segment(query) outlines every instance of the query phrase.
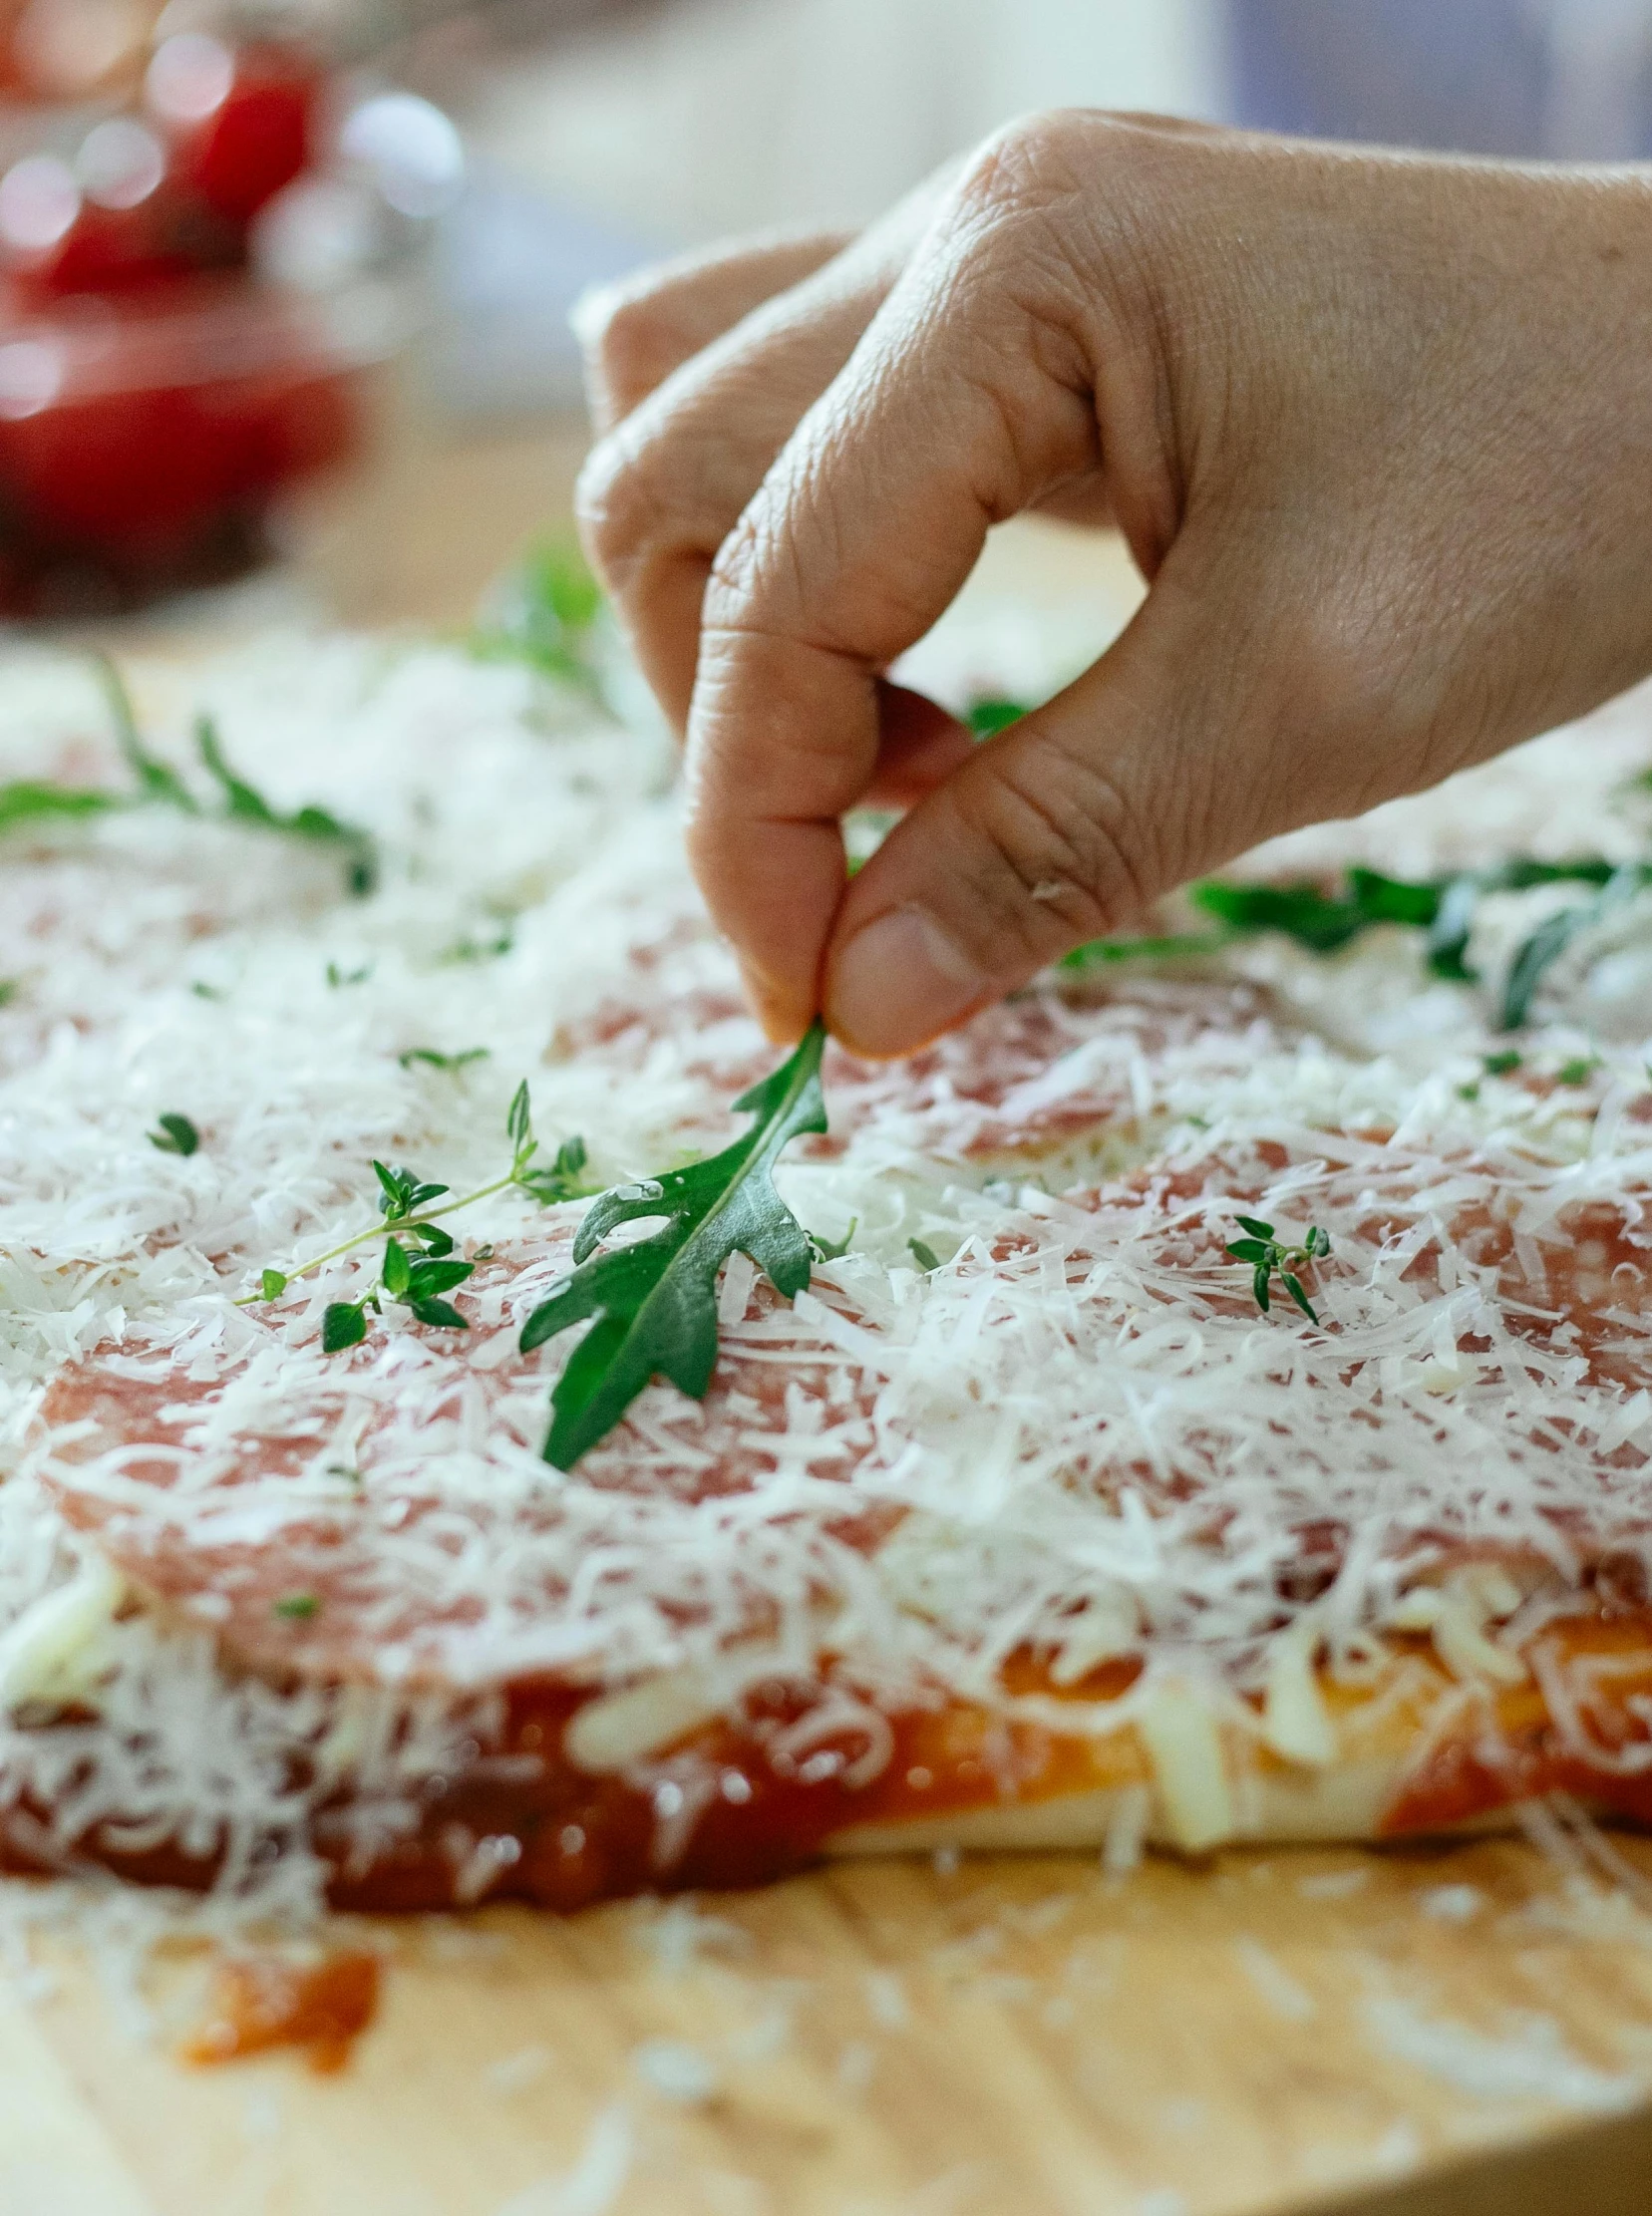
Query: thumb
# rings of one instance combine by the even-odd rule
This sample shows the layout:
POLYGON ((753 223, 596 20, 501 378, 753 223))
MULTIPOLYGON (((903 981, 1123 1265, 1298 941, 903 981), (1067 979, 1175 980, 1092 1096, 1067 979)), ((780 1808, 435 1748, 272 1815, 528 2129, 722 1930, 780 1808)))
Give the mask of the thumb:
POLYGON ((1200 641, 1223 634, 1206 578, 1197 594, 1185 588, 1175 549, 1132 624, 1103 658, 1050 703, 985 744, 901 820, 844 894, 826 953, 824 1004, 828 1027, 853 1051, 876 1058, 908 1053, 1011 990, 1074 946, 1115 929, 1193 872, 1253 841, 1269 824, 1265 752, 1235 728, 1233 688, 1210 671, 1200 641), (1215 753, 1248 766, 1231 806, 1213 823, 1196 798, 1220 788, 1211 760, 1215 753))

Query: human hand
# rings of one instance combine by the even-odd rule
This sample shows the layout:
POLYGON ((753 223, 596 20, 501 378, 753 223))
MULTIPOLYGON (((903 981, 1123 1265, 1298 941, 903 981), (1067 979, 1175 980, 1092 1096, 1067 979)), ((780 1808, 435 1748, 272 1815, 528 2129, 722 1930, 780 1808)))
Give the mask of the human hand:
POLYGON ((691 859, 771 1034, 796 1037, 819 1007, 845 1043, 873 1056, 909 1051, 1177 884, 1267 836, 1417 789, 1592 706, 1652 668, 1652 182, 1643 173, 1426 159, 1073 111, 1022 122, 860 239, 779 242, 654 274, 595 304, 585 320, 603 439, 581 481, 582 528, 662 702, 687 733, 691 859), (881 674, 949 604, 994 521, 1035 505, 1119 523, 1151 589, 1124 636, 1065 692, 988 744, 881 674), (910 809, 853 881, 845 883, 840 814, 891 797, 910 809))

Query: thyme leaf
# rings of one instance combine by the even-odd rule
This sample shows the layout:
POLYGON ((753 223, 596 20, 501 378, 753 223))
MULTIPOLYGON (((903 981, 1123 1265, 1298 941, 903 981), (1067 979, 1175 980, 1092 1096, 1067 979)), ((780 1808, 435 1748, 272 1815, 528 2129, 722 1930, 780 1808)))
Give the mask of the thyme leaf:
POLYGON ((1328 1233, 1313 1225, 1300 1245, 1290 1246, 1276 1239, 1272 1223, 1239 1214, 1234 1218, 1247 1237, 1228 1243, 1223 1251, 1233 1258, 1251 1265, 1253 1295, 1261 1312, 1270 1313, 1271 1279, 1276 1272, 1290 1300, 1316 1325, 1320 1322, 1297 1273, 1307 1263, 1327 1257, 1331 1251, 1328 1233))
POLYGON ((818 1020, 785 1063, 734 1105, 757 1119, 747 1133, 719 1154, 653 1179, 612 1188, 587 1212, 574 1243, 572 1274, 526 1319, 519 1342, 525 1353, 586 1318, 593 1319, 552 1392, 553 1420, 544 1449, 547 1460, 566 1471, 615 1425, 652 1378, 661 1375, 695 1400, 706 1397, 717 1355, 717 1282, 722 1267, 736 1251, 745 1252, 789 1299, 808 1287, 811 1276, 811 1241, 772 1183, 775 1163, 792 1138, 827 1128, 819 1075, 826 1033, 818 1020), (596 1251, 621 1223, 664 1216, 664 1227, 630 1244, 596 1251))
MULTIPOLYGON (((529 1090, 524 1080, 513 1095, 505 1122, 511 1149, 510 1164, 501 1175, 464 1195, 452 1198, 450 1186, 424 1178, 416 1170, 374 1159, 371 1163, 379 1194, 379 1220, 305 1263, 261 1269, 258 1290, 239 1297, 234 1305, 248 1306, 280 1299, 292 1282, 309 1276, 357 1248, 385 1236, 386 1246, 379 1279, 357 1301, 329 1303, 323 1317, 322 1350, 332 1354, 364 1341, 369 1316, 382 1314, 383 1298, 407 1305, 418 1321, 443 1328, 467 1329, 466 1319, 444 1297, 473 1274, 475 1261, 454 1261, 455 1239, 437 1220, 514 1186, 546 1206, 589 1194, 579 1181, 587 1157, 583 1140, 575 1134, 561 1143, 549 1163, 535 1161, 540 1145, 533 1133, 529 1090)), ((493 1249, 483 1248, 474 1259, 487 1259, 493 1249)))
POLYGON ((195 1153, 199 1145, 199 1133, 193 1122, 181 1113, 166 1111, 158 1116, 158 1129, 148 1134, 151 1142, 157 1149, 186 1157, 195 1153))

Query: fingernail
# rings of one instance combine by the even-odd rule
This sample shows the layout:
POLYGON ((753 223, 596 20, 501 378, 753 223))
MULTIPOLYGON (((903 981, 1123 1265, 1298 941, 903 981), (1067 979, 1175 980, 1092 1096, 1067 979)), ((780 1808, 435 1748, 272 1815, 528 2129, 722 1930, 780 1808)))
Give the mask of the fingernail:
POLYGON ((931 915, 919 907, 896 908, 868 924, 847 941, 832 966, 826 1004, 830 1028, 851 1049, 873 1057, 895 1055, 912 1050, 944 1030, 991 994, 991 983, 931 915))

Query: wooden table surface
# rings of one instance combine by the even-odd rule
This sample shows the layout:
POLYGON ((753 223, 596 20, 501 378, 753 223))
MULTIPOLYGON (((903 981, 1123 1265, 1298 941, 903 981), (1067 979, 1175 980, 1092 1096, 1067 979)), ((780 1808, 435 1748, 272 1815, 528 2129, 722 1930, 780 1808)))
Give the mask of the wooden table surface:
MULTIPOLYGON (((1507 1840, 1426 1849, 1227 1852, 1196 1868, 1158 1860, 1124 1882, 1073 1856, 838 1867, 755 1895, 622 1905, 562 1922, 508 1909, 370 1928, 387 1957, 382 2015, 341 2076, 320 2078, 289 2055, 202 2071, 175 2058, 202 2005, 205 1956, 183 1953, 158 1970, 148 2038, 83 1956, 48 1948, 49 1992, 0 1979, 0 2210, 7 2216, 1221 2216, 1325 2207, 1372 2216, 1624 2216, 1652 2208, 1652 1843, 1617 1839, 1610 1874, 1507 1840)), ((367 508, 310 543, 302 575, 352 621, 460 624, 487 576, 565 506, 578 434, 554 427, 407 455, 367 508)), ((1118 554, 1034 533, 995 551, 979 591, 996 607, 1020 583, 1116 628, 1132 593, 1118 554)), ((217 617, 194 620, 186 644, 210 647, 217 617)), ((259 602, 225 603, 230 633, 259 602)))

